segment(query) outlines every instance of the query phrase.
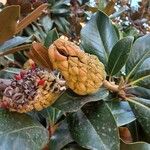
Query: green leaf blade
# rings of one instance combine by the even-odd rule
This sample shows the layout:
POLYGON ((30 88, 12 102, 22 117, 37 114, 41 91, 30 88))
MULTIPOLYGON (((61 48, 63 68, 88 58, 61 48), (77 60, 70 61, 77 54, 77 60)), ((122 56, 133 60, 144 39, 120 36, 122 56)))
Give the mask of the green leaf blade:
POLYGON ((150 143, 150 108, 149 108, 146 106, 138 102, 133 99, 128 99, 129 102, 131 107, 132 108, 134 113, 137 118, 137 119, 142 127, 145 133, 149 140, 150 143))
POLYGON ((150 99, 147 99, 138 97, 134 97, 131 99, 142 104, 150 108, 150 99))
POLYGON ((52 150, 60 150, 66 145, 69 143, 73 142, 73 140, 70 133, 67 122, 66 120, 65 120, 61 122, 58 128, 57 128, 55 132, 51 137, 49 144, 49 148, 52 150))
POLYGON ((74 93, 70 90, 68 90, 59 97, 56 102, 52 105, 53 107, 58 109, 62 111, 63 112, 75 112, 79 110, 82 106, 89 102, 102 100, 104 98, 108 96, 109 92, 105 88, 101 88, 97 93, 91 95, 83 96, 78 95, 74 93))
POLYGON ((59 38, 59 36, 56 29, 55 28, 51 30, 50 30, 47 35, 45 40, 44 45, 45 47, 49 48, 49 47, 55 40, 59 38))
POLYGON ((12 149, 12 147, 16 150, 20 150, 20 148, 23 150, 33 149, 40 150, 43 148, 44 148, 48 141, 48 136, 49 138, 48 132, 39 122, 32 120, 32 118, 28 116, 28 115, 9 112, 2 110, 0 110, 0 147, 4 150, 12 149))
POLYGON ((110 76, 117 74, 119 72, 126 62, 130 52, 134 38, 132 37, 128 37, 124 38, 117 42, 114 46, 109 56, 108 63, 108 72, 110 76))
POLYGON ((135 119, 136 121, 136 119, 128 103, 129 102, 117 101, 113 101, 115 100, 108 102, 107 101, 108 106, 109 106, 114 117, 117 123, 118 128, 119 127, 130 123, 134 121, 135 119))
POLYGON ((50 106, 46 108, 39 112, 47 121, 48 123, 53 125, 57 123, 57 122, 63 115, 63 113, 59 110, 50 106))
POLYGON ((136 73, 132 78, 130 82, 131 85, 135 85, 143 87, 150 89, 150 64, 149 66, 150 62, 150 58, 149 58, 145 59, 145 60, 138 69, 136 73))
POLYGON ((81 146, 88 149, 103 150, 110 150, 110 149, 114 150, 118 150, 119 148, 119 140, 117 126, 112 114, 109 108, 103 101, 97 103, 93 106, 89 106, 90 109, 86 108, 82 110, 84 111, 80 111, 69 116, 68 122, 69 122, 70 129, 73 139, 81 146))
POLYGON ((16 46, 26 43, 29 41, 29 37, 23 37, 17 36, 7 41, 0 45, 0 52, 4 52, 5 51, 16 46))
POLYGON ((0 71, 0 78, 7 79, 12 79, 15 75, 20 73, 21 69, 9 67, 9 68, 4 69, 0 71))
POLYGON ((150 57, 150 34, 146 34, 145 36, 141 37, 135 41, 135 43, 133 45, 129 58, 126 64, 126 69, 127 79, 131 79, 136 73, 138 69, 145 60, 146 59, 150 57))
POLYGON ((135 87, 128 89, 127 93, 131 94, 137 97, 140 97, 146 99, 150 99, 150 89, 144 88, 145 87, 136 86, 135 87))
POLYGON ((112 48, 114 45, 118 40, 117 34, 112 24, 107 15, 100 11, 93 15, 91 19, 81 31, 81 36, 82 46, 86 53, 87 52, 96 55, 97 55, 100 60, 106 65, 108 60, 109 53, 111 52, 112 48))

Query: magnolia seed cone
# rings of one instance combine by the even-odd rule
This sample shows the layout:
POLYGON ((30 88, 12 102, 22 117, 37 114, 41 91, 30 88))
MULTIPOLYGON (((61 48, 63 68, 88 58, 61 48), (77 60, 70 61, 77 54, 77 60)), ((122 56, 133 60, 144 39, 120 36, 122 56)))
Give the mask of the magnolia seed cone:
POLYGON ((49 53, 50 60, 53 65, 53 69, 58 69, 61 73, 66 81, 67 86, 73 90, 76 93, 80 95, 85 95, 95 93, 101 87, 106 76, 104 66, 95 55, 91 55, 83 51, 77 46, 73 43, 62 39, 58 39, 50 46, 48 51, 49 53))
POLYGON ((4 92, 2 101, 1 102, 1 107, 8 109, 11 111, 15 111, 21 113, 25 113, 30 111, 35 110, 39 111, 53 104, 60 95, 65 88, 65 81, 59 77, 59 75, 56 76, 53 72, 49 72, 46 70, 39 68, 33 68, 27 71, 22 71, 19 75, 15 76, 11 83, 11 85, 6 88, 4 92))

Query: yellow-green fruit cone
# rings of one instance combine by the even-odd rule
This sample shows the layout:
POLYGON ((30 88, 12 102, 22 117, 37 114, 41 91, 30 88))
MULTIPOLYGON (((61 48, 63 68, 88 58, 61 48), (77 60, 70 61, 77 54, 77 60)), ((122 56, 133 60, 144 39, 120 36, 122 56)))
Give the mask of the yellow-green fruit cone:
POLYGON ((81 50, 78 46, 71 42, 62 39, 58 39, 50 46, 48 51, 49 53, 50 61, 52 62, 54 69, 58 69, 61 73, 66 81, 66 84, 76 93, 80 95, 85 95, 95 93, 102 86, 103 82, 105 79, 106 75, 104 66, 95 55, 91 55, 81 50))

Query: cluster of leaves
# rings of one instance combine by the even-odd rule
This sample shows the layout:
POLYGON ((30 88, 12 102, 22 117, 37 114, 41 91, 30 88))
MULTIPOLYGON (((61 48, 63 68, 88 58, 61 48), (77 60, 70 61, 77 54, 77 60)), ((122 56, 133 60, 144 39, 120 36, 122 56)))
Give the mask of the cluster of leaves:
POLYGON ((150 21, 149 23, 150 17, 149 15, 150 11, 150 2, 146 0, 133 1, 125 0, 113 0, 109 1, 105 0, 100 0, 102 1, 97 1, 94 6, 92 6, 90 10, 93 12, 97 11, 97 9, 104 11, 106 14, 110 16, 110 17, 120 29, 122 31, 123 31, 124 36, 127 35, 132 35, 136 36, 143 35, 150 32, 150 21))
MULTIPOLYGON (((122 37, 117 27, 113 25, 111 21, 107 15, 99 10, 96 14, 95 13, 81 31, 81 46, 85 52, 96 55, 102 61, 105 66, 107 74, 107 78, 110 82, 114 82, 124 88, 125 93, 125 97, 120 97, 120 95, 109 91, 103 87, 95 94, 86 96, 80 96, 74 93, 69 89, 62 94, 52 106, 39 112, 31 112, 27 114, 21 114, 9 112, 0 108, 0 149, 4 150, 13 148, 17 150, 20 149, 31 149, 40 150, 47 145, 46 149, 59 150, 68 150, 72 149, 77 150, 88 149, 105 150, 109 149, 120 150, 132 149, 141 150, 148 150, 150 147, 149 143, 150 141, 150 75, 150 69, 149 65, 150 61, 150 33, 135 40, 133 36, 122 37)), ((31 42, 32 38, 19 36, 16 36, 0 45, 1 54, 6 54, 7 50, 14 47, 23 46, 31 42)), ((49 47, 50 44, 59 37, 56 29, 44 28, 48 30, 39 30, 40 35, 37 35, 41 38, 34 38, 34 40, 40 39, 44 46, 49 47), (43 40, 40 36, 44 33, 43 40)), ((10 78, 12 75, 17 73, 22 66, 15 68, 8 68, 0 71, 0 78, 10 78)), ((10 59, 14 57, 12 61, 16 60, 23 65, 25 61, 21 61, 24 56, 24 53, 18 52, 13 55, 6 55, 0 59, 3 63, 5 59, 10 59)), ((25 28, 26 32, 30 29, 32 33, 35 32, 32 28, 29 27, 25 28)), ((44 23, 43 26, 50 26, 50 22, 44 23)), ((59 6, 60 12, 64 11, 59 6)), ((47 18, 47 14, 43 16, 47 18)), ((42 21, 43 18, 37 21, 42 21)))
MULTIPOLYGON (((122 29, 123 30, 128 34, 126 35, 132 34, 130 35, 136 34, 134 35, 142 34, 142 35, 147 33, 150 32, 150 21, 149 23, 150 17, 149 15, 150 11, 150 3, 149 1, 141 0, 141 1, 136 4, 138 5, 133 6, 131 2, 122 0, 123 1, 119 0, 121 1, 117 1, 117 5, 116 8, 119 9, 118 12, 122 12, 119 16, 114 18, 114 21, 118 23, 122 29)), ((115 13, 114 16, 118 15, 119 14, 115 13)))
MULTIPOLYGON (((2 30, 5 24, 4 32, 1 32, 0 44, 17 33, 20 33, 16 37, 12 38, 0 47, 1 56, 3 55, 3 51, 10 49, 11 50, 15 48, 20 49, 28 49, 30 43, 34 40, 44 43, 47 36, 53 34, 48 32, 56 28, 60 35, 65 35, 71 40, 79 41, 80 37, 80 32, 81 28, 80 21, 84 21, 86 19, 84 11, 85 7, 83 7, 89 0, 77 1, 72 1, 68 0, 64 2, 59 0, 53 1, 55 0, 38 0, 34 1, 26 0, 25 1, 19 0, 7 0, 6 6, 10 6, 19 5, 20 7, 16 7, 12 9, 11 8, 5 12, 1 13, 0 26, 2 30), (48 2, 48 8, 38 20, 35 20, 42 14, 43 6, 39 10, 37 7, 45 3, 48 2), (8 13, 13 14, 12 18, 10 20, 8 13), (17 22, 18 18, 20 21, 20 26, 17 22), (21 47, 17 48, 18 45, 22 45, 21 47), (17 24, 17 30, 15 29, 17 24), (19 31, 24 30, 21 32, 19 31), (10 30, 7 29, 10 28, 10 30)), ((2 73, 1 77, 9 78, 9 73, 17 73, 18 69, 23 67, 23 65, 27 59, 26 54, 22 52, 16 52, 18 53, 8 55, 0 58, 0 69, 2 69, 2 73)))

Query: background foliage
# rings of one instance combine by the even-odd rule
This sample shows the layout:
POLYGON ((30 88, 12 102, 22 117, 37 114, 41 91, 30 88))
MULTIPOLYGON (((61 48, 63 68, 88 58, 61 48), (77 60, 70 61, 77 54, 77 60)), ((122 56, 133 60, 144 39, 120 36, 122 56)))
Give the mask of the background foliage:
POLYGON ((28 1, 8 0, 6 5, 1 5, 0 20, 0 31, 5 24, 4 30, 10 28, 12 32, 4 31, 8 33, 0 35, 0 78, 5 79, 9 79, 20 72, 28 58, 26 51, 30 48, 33 41, 41 42, 47 49, 57 38, 65 36, 72 41, 81 47, 85 52, 96 55, 102 61, 105 66, 107 74, 107 80, 112 82, 124 88, 125 94, 125 98, 120 93, 114 93, 103 87, 96 93, 92 95, 83 96, 79 96, 69 89, 64 92, 53 105, 39 112, 32 112, 25 114, 12 113, 0 108, 0 149, 6 150, 14 148, 16 150, 23 149, 28 149, 39 150, 43 149, 60 150, 82 150, 86 149, 97 150, 127 150, 150 150, 150 132, 150 46, 149 9, 150 3, 144 0, 139 3, 139 7, 135 10, 129 1, 106 1, 104 0, 91 3, 87 0, 68 0, 64 1, 58 0, 46 0, 28 1), (13 12, 13 17, 9 18, 8 12, 12 12, 10 9, 12 5, 16 5, 15 8, 16 12, 13 12), (5 13, 6 6, 11 6, 5 13), (40 15, 35 15, 37 12, 37 8, 40 15), (16 21, 20 19, 20 24, 16 21))

